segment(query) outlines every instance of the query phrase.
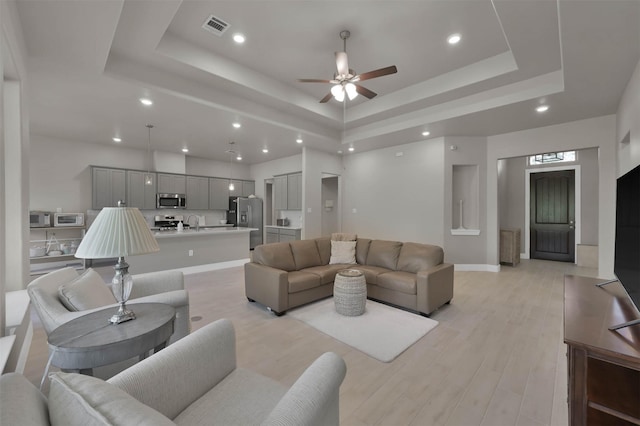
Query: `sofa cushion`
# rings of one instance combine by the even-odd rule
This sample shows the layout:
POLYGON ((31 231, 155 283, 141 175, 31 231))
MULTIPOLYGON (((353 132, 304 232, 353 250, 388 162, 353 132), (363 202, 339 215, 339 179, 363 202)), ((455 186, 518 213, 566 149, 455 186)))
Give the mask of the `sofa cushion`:
POLYGON ((334 241, 356 241, 357 239, 357 234, 353 233, 332 233, 331 236, 331 240, 334 241))
POLYGON ((310 267, 321 265, 321 260, 315 240, 299 240, 295 241, 291 241, 290 244, 291 249, 297 270, 299 270, 310 267))
POLYGON ((331 252, 331 240, 327 236, 323 238, 319 238, 315 239, 318 250, 321 260, 321 265, 326 265, 329 263, 331 252))
POLYGON ((174 420, 177 425, 257 425, 270 414, 281 398, 285 395, 287 388, 274 380, 244 369, 238 368, 232 372, 214 387, 177 416, 174 420), (242 398, 237 397, 242 394, 242 398))
POLYGON ((321 281, 321 285, 333 283, 335 279, 336 274, 341 270, 350 268, 350 265, 344 264, 337 264, 333 265, 324 265, 305 269, 304 272, 309 272, 319 276, 321 281))
POLYGON ((391 290, 413 295, 417 293, 416 286, 416 274, 402 271, 394 271, 380 274, 377 277, 377 286, 391 290))
POLYGON ((366 265, 382 267, 392 270, 396 270, 397 262, 402 244, 401 242, 380 240, 373 240, 371 242, 366 260, 366 265))
POLYGON ((292 271, 297 270, 289 242, 280 242, 278 243, 274 243, 256 246, 253 252, 253 261, 256 263, 287 271, 292 271))
POLYGON ((331 240, 331 255, 330 259, 329 264, 355 264, 356 262, 355 253, 356 255, 356 241, 337 241, 331 240))
POLYGON ((117 302, 110 289, 98 273, 94 270, 90 268, 72 281, 61 285, 58 289, 59 298, 65 307, 71 311, 82 311, 106 306, 117 302))
POLYGON ((288 293, 294 293, 307 290, 318 287, 323 284, 321 284, 320 276, 309 272, 301 271, 292 271, 288 273, 288 293))
POLYGON ((51 377, 48 403, 50 420, 52 425, 129 425, 133 426, 146 425, 175 425, 171 420, 152 408, 140 402, 116 386, 94 377, 71 373, 53 373, 51 377))
POLYGON ((5 373, 0 376, 0 425, 11 425, 46 426, 50 425, 47 403, 46 397, 23 375, 19 373, 5 373))
POLYGON ((362 271, 365 275, 365 279, 368 284, 377 284, 377 279, 378 275, 383 273, 390 272, 390 269, 374 266, 362 265, 358 265, 352 268, 362 271))
POLYGON ((421 270, 425 270, 442 263, 444 255, 442 248, 437 246, 425 244, 407 242, 403 244, 401 249, 397 264, 397 270, 407 272, 416 273, 421 270))
POLYGON ((356 262, 361 265, 365 265, 371 241, 371 239, 358 238, 356 246, 356 262))

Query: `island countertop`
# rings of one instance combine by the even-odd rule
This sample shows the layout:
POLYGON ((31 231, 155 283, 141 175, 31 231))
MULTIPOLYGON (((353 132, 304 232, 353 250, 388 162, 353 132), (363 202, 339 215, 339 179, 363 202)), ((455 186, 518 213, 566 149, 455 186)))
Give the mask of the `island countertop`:
POLYGON ((265 228, 285 229, 295 230, 299 230, 303 229, 301 227, 291 226, 283 226, 269 225, 265 225, 265 228))
POLYGON ((192 229, 186 229, 182 231, 154 231, 153 234, 156 239, 183 237, 196 237, 222 235, 230 235, 230 233, 240 234, 244 233, 248 234, 252 231, 256 231, 260 230, 256 228, 240 227, 217 227, 213 228, 206 228, 198 230, 192 229))

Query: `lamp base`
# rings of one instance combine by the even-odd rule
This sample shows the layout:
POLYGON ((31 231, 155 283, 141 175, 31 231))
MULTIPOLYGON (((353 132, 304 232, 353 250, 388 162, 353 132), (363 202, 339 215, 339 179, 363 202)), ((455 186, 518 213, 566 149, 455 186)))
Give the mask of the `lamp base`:
POLYGON ((125 304, 121 302, 119 309, 108 321, 113 324, 117 324, 136 319, 136 316, 134 312, 126 308, 125 304))

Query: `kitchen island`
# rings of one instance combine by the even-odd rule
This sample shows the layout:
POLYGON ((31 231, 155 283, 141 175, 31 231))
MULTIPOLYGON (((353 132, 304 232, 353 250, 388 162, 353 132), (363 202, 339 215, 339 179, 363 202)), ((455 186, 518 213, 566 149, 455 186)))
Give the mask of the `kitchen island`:
POLYGON ((160 252, 143 255, 126 257, 130 273, 134 274, 203 265, 237 260, 250 259, 249 235, 256 228, 216 227, 196 230, 192 229, 181 231, 155 231, 154 235, 160 247, 160 252))

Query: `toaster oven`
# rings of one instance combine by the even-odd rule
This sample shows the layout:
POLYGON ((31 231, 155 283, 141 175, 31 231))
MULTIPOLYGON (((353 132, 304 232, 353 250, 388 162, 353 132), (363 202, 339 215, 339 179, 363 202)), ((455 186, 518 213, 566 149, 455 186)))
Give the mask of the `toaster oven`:
POLYGON ((53 227, 63 227, 84 226, 85 223, 84 218, 84 213, 54 213, 54 220, 53 227))

